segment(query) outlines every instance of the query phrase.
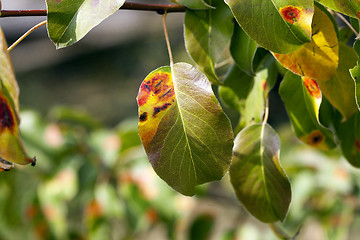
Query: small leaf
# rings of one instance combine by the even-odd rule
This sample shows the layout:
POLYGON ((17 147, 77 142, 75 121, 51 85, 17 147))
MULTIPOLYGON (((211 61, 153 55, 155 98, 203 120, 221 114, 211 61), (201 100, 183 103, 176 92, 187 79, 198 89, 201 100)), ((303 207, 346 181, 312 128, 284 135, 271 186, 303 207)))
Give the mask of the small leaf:
POLYGON ((297 49, 303 44, 310 41, 311 35, 311 23, 314 10, 314 2, 311 0, 291 1, 294 5, 289 4, 288 1, 256 0, 225 0, 232 11, 234 16, 239 24, 246 33, 260 45, 267 49, 277 53, 286 53, 291 52, 297 49))
MULTIPOLYGON (((360 112, 360 74, 359 61, 358 61, 356 66, 352 69, 350 69, 350 73, 355 83, 355 97, 357 106, 360 112)), ((354 44, 353 48, 357 53, 359 57, 360 51, 360 42, 358 39, 354 44)))
POLYGON ((185 16, 185 43, 187 51, 193 60, 212 82, 218 82, 218 78, 215 72, 215 65, 223 54, 230 40, 233 29, 232 14, 226 5, 221 1, 214 1, 216 9, 198 10, 187 10, 185 16))
POLYGON ((358 109, 356 104, 355 93, 355 85, 353 80, 349 72, 349 69, 356 65, 356 61, 359 59, 354 49, 340 42, 339 57, 339 65, 333 78, 327 81, 318 81, 319 86, 321 90, 324 95, 335 108, 338 109, 345 119, 347 119, 353 115, 358 109))
POLYGON ((359 18, 360 16, 360 1, 358 0, 316 0, 316 1, 329 8, 338 12, 340 12, 351 17, 355 18, 359 18))
POLYGON ((18 86, 13 69, 9 53, 7 49, 8 47, 5 37, 1 28, 0 26, 0 78, 2 81, 4 85, 8 90, 10 95, 14 102, 15 109, 17 116, 19 113, 19 90, 18 86))
POLYGON ((248 211, 258 219, 263 222, 274 222, 279 220, 283 221, 286 216, 291 199, 291 188, 290 183, 284 171, 281 167, 279 162, 280 140, 275 131, 267 124, 256 124, 247 127, 240 132, 237 136, 234 143, 233 157, 230 169, 230 178, 236 194, 238 198, 248 211))
POLYGON ((305 44, 299 49, 291 53, 283 54, 272 53, 282 65, 286 68, 298 75, 307 77, 319 81, 323 81, 328 80, 334 76, 339 62, 339 44, 335 26, 330 18, 331 18, 325 9, 315 6, 315 11, 312 26, 313 32, 311 42, 305 44))
POLYGON ((162 67, 149 74, 142 83, 137 100, 139 107, 139 134, 149 159, 156 173, 173 188, 184 195, 193 195, 195 186, 203 183, 221 179, 228 169, 230 164, 233 144, 233 135, 230 122, 222 110, 212 91, 211 85, 205 75, 187 63, 178 63, 170 67, 162 67))
POLYGON ((47 20, 47 27, 50 38, 55 44, 57 48, 61 48, 66 47, 75 43, 84 37, 90 30, 119 9, 124 4, 125 0, 46 0, 48 13, 47 20))
POLYGON ((231 54, 234 60, 239 67, 241 69, 246 73, 249 75, 254 75, 253 62, 257 48, 257 43, 250 38, 248 36, 240 27, 236 24, 234 28, 234 32, 232 37, 231 42, 230 48, 231 54))
POLYGON ((320 149, 327 150, 335 147, 334 137, 332 132, 328 129, 322 126, 319 121, 319 111, 322 98, 321 92, 316 82, 309 78, 302 78, 290 72, 287 72, 280 86, 279 93, 284 103, 293 128, 296 135, 300 140, 309 145, 320 149))
POLYGON ((341 121, 341 116, 335 123, 335 127, 337 135, 340 141, 340 145, 344 156, 348 161, 352 165, 355 167, 360 168, 360 112, 358 112, 346 121, 341 121))

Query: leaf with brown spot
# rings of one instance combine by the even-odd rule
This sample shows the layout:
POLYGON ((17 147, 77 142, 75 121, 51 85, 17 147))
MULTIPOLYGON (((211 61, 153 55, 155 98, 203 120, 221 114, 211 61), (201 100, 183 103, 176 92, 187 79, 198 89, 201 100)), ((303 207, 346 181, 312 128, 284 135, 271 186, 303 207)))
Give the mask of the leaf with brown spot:
POLYGON ((312 24, 312 33, 311 42, 305 44, 299 49, 291 53, 285 54, 281 54, 273 53, 276 59, 286 68, 298 75, 307 77, 319 81, 325 81, 331 79, 334 75, 338 66, 339 58, 339 44, 336 30, 337 28, 333 23, 332 18, 324 8, 315 6, 315 11, 312 24))
POLYGON ((162 67, 150 73, 141 84, 138 96, 139 114, 139 134, 149 160, 157 174, 173 188, 184 195, 193 195, 195 186, 204 183, 221 179, 228 170, 231 160, 233 141, 233 134, 229 120, 224 113, 212 91, 211 84, 204 74, 189 64, 183 63, 178 63, 170 67, 162 67))
POLYGON ((307 78, 303 78, 290 72, 287 72, 280 86, 279 93, 284 103, 293 128, 296 135, 300 140, 309 145, 321 149, 326 150, 336 147, 333 134, 329 129, 321 125, 319 119, 319 110, 322 99, 322 96, 319 88, 317 84, 314 80, 307 78))

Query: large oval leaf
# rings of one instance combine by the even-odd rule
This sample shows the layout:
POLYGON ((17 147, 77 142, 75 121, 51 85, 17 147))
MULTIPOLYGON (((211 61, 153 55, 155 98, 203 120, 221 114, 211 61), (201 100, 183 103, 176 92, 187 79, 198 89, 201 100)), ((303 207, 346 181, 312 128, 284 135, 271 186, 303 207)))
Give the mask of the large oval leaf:
POLYGON ((324 8, 315 7, 315 12, 312 24, 313 28, 313 32, 311 42, 305 44, 299 49, 291 53, 283 54, 272 53, 282 65, 286 68, 298 75, 307 77, 315 80, 322 81, 328 80, 334 76, 339 62, 339 44, 336 31, 336 27, 327 12, 324 8))
POLYGON ((358 0, 315 0, 318 2, 329 8, 342 13, 346 15, 350 16, 354 18, 359 18, 360 16, 360 1, 358 0))
MULTIPOLYGON (((187 51, 193 60, 212 82, 218 82, 218 78, 215 72, 215 64, 223 54, 230 40, 233 29, 232 14, 226 5, 221 1, 214 1, 214 5, 217 9, 197 10, 187 10, 185 16, 185 43, 187 51)), ((212 1, 208 2, 212 4, 212 1)))
POLYGON ((207 182, 221 179, 228 169, 231 160, 233 141, 233 135, 230 122, 222 110, 212 91, 211 85, 205 75, 187 63, 178 63, 170 67, 162 67, 154 71, 147 76, 140 87, 138 98, 139 112, 139 134, 149 159, 156 173, 174 189, 185 195, 194 195, 194 186, 207 182))
POLYGON ((316 82, 309 78, 302 78, 290 72, 287 72, 280 86, 279 93, 284 103, 295 133, 300 140, 307 144, 320 149, 327 150, 335 147, 336 145, 334 141, 333 133, 328 129, 322 126, 319 121, 319 111, 322 98, 321 92, 316 82))
POLYGON ((275 131, 267 124, 257 124, 246 127, 238 134, 235 140, 232 162, 230 168, 230 172, 231 182, 238 198, 248 211, 258 219, 264 222, 273 222, 285 219, 291 199, 291 190, 290 183, 285 173, 281 167, 279 162, 280 140, 275 131))
POLYGON ((47 27, 50 38, 55 44, 57 48, 62 48, 75 43, 84 37, 90 30, 119 9, 124 4, 125 0, 59 0, 46 0, 48 13, 47 20, 47 27))
POLYGON ((297 1, 293 0, 287 1, 259 0, 225 0, 231 9, 237 21, 247 34, 252 38, 260 45, 267 49, 277 53, 286 53, 291 52, 297 49, 303 44, 310 41, 311 35, 311 23, 314 10, 314 2, 311 0, 303 0, 297 1))
POLYGON ((349 72, 349 69, 353 68, 356 64, 358 57, 354 49, 340 42, 339 57, 339 65, 333 78, 328 81, 318 81, 319 86, 321 90, 324 95, 334 107, 338 109, 345 119, 351 117, 354 113, 358 111, 356 103, 355 92, 355 85, 353 80, 349 72))

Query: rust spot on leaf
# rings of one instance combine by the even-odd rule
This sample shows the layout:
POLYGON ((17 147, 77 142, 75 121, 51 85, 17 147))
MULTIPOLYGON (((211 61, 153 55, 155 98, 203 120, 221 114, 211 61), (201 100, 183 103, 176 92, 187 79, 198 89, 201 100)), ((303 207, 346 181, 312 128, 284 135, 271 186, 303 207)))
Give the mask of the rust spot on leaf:
POLYGON ((291 5, 286 7, 280 8, 280 13, 284 20, 290 23, 290 24, 294 24, 294 22, 296 22, 300 19, 301 13, 301 8, 292 6, 291 5))
POLYGON ((357 11, 357 16, 360 20, 360 11, 357 11))
POLYGON ((322 97, 321 92, 316 81, 315 81, 310 78, 308 78, 304 77, 303 80, 307 90, 310 94, 312 96, 318 99, 322 97))
POLYGON ((315 130, 313 131, 308 135, 307 140, 307 144, 308 144, 312 146, 317 147, 323 143, 325 139, 322 133, 318 130, 315 130))
POLYGON ((357 137, 354 143, 355 148, 360 154, 360 141, 357 137))
POLYGON ((170 103, 166 103, 160 107, 155 107, 154 110, 153 116, 155 117, 159 112, 168 109, 166 108, 172 104, 170 103))
POLYGON ((147 120, 147 112, 145 112, 141 114, 139 118, 139 121, 142 122, 147 120))
POLYGON ((6 129, 9 129, 12 133, 14 130, 15 124, 15 120, 14 113, 12 112, 10 107, 6 99, 2 97, 0 97, 0 132, 2 132, 6 129))

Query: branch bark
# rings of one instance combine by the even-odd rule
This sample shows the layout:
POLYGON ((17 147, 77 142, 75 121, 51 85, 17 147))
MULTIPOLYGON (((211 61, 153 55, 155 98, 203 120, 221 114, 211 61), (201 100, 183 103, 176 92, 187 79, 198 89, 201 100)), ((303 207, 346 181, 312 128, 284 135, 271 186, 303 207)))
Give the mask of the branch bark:
MULTIPOLYGON (((124 3, 124 5, 118 10, 130 10, 151 11, 155 11, 160 14, 164 14, 165 12, 169 13, 170 12, 185 12, 186 8, 185 6, 172 4, 171 5, 153 4, 131 3, 124 3)), ((47 16, 47 10, 0 10, 0 18, 9 17, 18 17, 39 16, 47 16)))

